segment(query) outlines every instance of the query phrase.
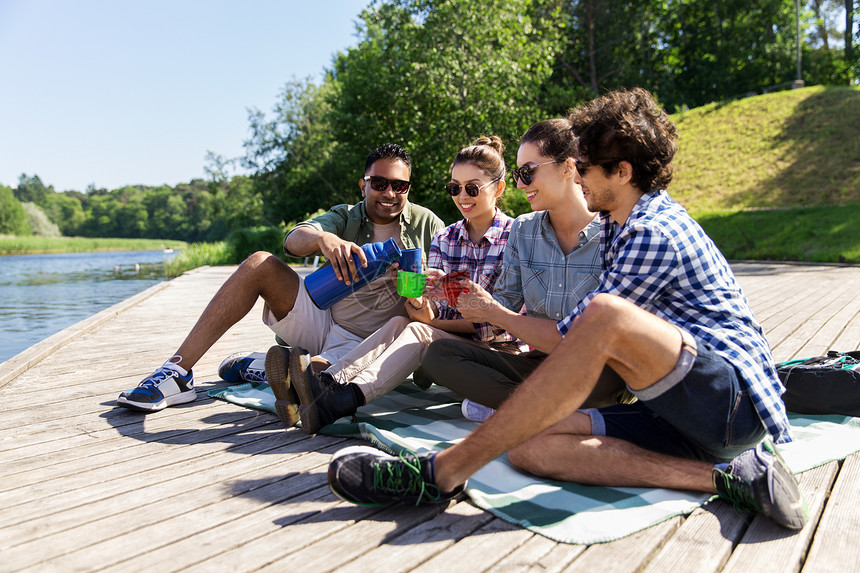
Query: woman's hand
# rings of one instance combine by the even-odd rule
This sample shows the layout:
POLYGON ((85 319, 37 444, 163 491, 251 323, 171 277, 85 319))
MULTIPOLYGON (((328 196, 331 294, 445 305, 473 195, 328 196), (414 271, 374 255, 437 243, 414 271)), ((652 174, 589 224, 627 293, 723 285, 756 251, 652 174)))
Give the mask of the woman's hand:
POLYGON ((459 283, 465 290, 459 295, 456 309, 464 318, 474 323, 483 323, 487 322, 492 323, 491 317, 494 311, 500 306, 492 297, 489 293, 478 284, 468 279, 464 279, 459 283))
POLYGON ((439 301, 446 300, 445 294, 440 280, 445 274, 444 272, 438 269, 429 269, 424 273, 427 277, 424 293, 424 297, 434 301, 439 301))
POLYGON ((414 298, 408 297, 405 306, 410 319, 414 321, 419 321, 428 324, 436 317, 433 310, 433 303, 427 298, 423 296, 422 297, 414 298))

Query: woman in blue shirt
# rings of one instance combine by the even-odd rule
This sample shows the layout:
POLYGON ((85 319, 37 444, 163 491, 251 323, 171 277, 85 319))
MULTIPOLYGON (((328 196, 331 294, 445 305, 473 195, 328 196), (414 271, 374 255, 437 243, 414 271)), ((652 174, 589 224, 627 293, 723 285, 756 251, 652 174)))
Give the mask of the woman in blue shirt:
MULTIPOLYGON (((602 269, 599 248, 599 223, 587 208, 580 185, 575 182, 574 142, 570 136, 570 122, 561 118, 538 122, 523 135, 517 155, 518 168, 512 170, 516 185, 523 190, 534 212, 515 219, 504 254, 501 272, 492 295, 470 281, 462 281, 469 292, 460 296, 457 307, 462 316, 476 323, 487 322, 512 334, 533 348, 520 355, 498 352, 485 347, 461 344, 454 340, 438 340, 431 343, 424 361, 424 374, 432 381, 452 389, 465 398, 463 412, 467 418, 482 421, 539 365, 560 339, 556 323, 571 312, 585 295, 596 286, 602 269)), ((606 405, 628 400, 622 380, 608 370, 587 406, 606 405)))

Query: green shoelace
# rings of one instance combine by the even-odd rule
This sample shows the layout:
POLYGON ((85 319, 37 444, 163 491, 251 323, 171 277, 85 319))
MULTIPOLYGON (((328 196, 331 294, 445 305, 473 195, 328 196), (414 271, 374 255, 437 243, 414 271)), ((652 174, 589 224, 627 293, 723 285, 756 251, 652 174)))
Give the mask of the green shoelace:
POLYGON ((422 476, 420 462, 413 452, 401 451, 397 460, 381 460, 373 463, 373 491, 380 491, 386 494, 400 496, 417 496, 416 506, 425 498, 430 501, 437 501, 440 496, 438 487, 433 484, 427 484, 422 476))

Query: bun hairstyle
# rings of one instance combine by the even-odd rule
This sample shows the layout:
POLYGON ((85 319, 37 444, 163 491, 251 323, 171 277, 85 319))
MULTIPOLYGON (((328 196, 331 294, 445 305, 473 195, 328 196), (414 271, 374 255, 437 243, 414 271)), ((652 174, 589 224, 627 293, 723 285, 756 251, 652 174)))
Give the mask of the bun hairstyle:
POLYGON ((506 167, 503 157, 504 145, 500 137, 493 135, 480 137, 471 145, 460 150, 455 157, 451 167, 461 163, 472 163, 482 170, 484 174, 493 179, 503 179, 506 173, 506 167))

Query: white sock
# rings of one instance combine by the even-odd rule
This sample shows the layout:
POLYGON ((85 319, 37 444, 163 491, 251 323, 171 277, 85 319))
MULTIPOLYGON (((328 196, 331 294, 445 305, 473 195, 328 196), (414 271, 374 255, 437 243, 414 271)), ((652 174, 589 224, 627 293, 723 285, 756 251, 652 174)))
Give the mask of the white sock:
POLYGON ((173 362, 168 361, 163 364, 163 367, 173 370, 179 373, 183 377, 187 376, 188 372, 183 368, 177 364, 173 362))

